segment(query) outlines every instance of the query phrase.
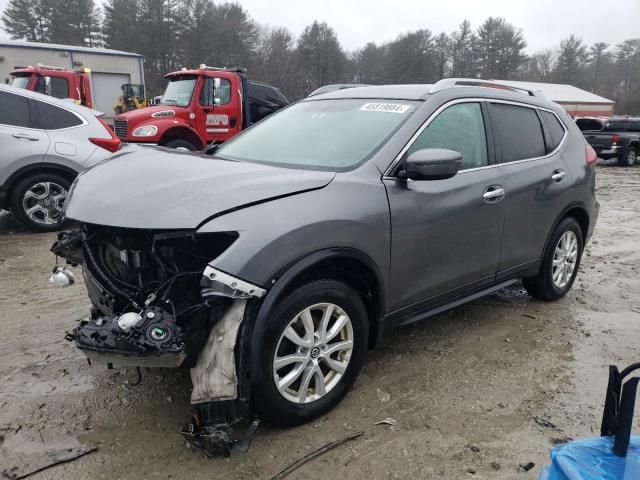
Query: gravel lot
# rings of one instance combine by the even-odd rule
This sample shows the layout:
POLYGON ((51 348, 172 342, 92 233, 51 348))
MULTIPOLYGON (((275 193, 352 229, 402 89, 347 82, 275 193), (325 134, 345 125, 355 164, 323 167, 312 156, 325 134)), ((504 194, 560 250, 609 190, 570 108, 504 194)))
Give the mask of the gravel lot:
POLYGON ((186 448, 177 431, 187 418, 190 383, 186 371, 156 370, 143 371, 142 383, 134 388, 135 370, 88 366, 83 356, 61 337, 87 310, 88 304, 82 284, 63 290, 47 289, 47 278, 54 260, 48 249, 56 235, 15 232, 10 215, 0 216, 0 470, 17 465, 41 465, 44 451, 82 445, 98 446, 97 452, 32 477, 57 479, 186 478, 268 479, 292 461, 330 441, 362 429, 365 435, 307 464, 289 477, 293 479, 452 478, 537 478, 554 442, 598 434, 609 363, 622 366, 639 360, 640 304, 640 169, 600 165, 598 174, 599 222, 573 289, 565 299, 551 304, 532 300, 519 288, 511 288, 437 316, 428 321, 391 332, 376 351, 372 351, 356 385, 339 407, 314 423, 287 430, 261 426, 248 453, 212 460, 186 448), (373 424, 388 416, 398 421, 396 427, 373 424), (536 463, 532 471, 518 473, 519 464, 536 463))

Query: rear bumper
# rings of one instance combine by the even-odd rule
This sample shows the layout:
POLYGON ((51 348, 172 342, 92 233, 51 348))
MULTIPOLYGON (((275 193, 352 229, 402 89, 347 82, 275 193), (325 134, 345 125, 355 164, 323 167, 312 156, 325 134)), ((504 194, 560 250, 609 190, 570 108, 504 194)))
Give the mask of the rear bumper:
POLYGON ((612 146, 612 147, 605 149, 599 148, 595 148, 595 150, 597 154, 600 158, 608 158, 617 157, 621 151, 621 147, 619 146, 612 146))

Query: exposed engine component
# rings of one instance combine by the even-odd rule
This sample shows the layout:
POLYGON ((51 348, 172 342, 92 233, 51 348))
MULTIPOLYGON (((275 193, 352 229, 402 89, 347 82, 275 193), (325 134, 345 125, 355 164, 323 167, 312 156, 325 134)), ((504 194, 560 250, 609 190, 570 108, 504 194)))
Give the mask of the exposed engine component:
MULTIPOLYGON (((183 437, 194 446, 201 449, 209 456, 228 455, 231 450, 246 450, 258 424, 255 419, 242 439, 235 439, 231 429, 243 419, 250 418, 246 366, 245 344, 249 336, 241 333, 248 299, 265 296, 266 290, 213 267, 208 264, 233 243, 238 235, 235 231, 198 235, 194 232, 174 231, 152 231, 84 225, 78 232, 61 232, 51 250, 58 257, 66 258, 68 264, 81 266, 88 294, 93 306, 90 317, 84 320, 66 336, 90 359, 110 364, 159 367, 189 367, 194 388, 192 393, 193 421, 181 430, 183 437)), ((51 279, 60 284, 72 283, 73 276, 68 277, 66 268, 56 267, 51 279)))
POLYGON ((186 356, 185 336, 182 328, 176 324, 174 315, 158 307, 150 307, 140 314, 133 312, 128 312, 118 317, 112 316, 100 316, 94 319, 84 320, 66 338, 75 342, 78 348, 84 351, 90 358, 101 359, 109 362, 128 363, 113 358, 117 355, 124 357, 145 357, 142 362, 138 358, 137 365, 168 367, 177 367, 181 365, 186 356))

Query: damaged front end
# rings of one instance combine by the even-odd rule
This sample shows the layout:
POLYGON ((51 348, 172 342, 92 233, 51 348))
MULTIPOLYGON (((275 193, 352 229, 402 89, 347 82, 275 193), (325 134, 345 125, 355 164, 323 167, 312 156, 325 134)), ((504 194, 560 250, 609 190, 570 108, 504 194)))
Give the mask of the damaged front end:
MULTIPOLYGON (((229 436, 229 427, 248 415, 248 387, 239 384, 237 370, 242 367, 242 326, 248 299, 262 297, 266 290, 214 268, 208 264, 230 246, 238 236, 236 232, 203 234, 187 231, 156 231, 85 225, 80 230, 60 233, 51 251, 74 266, 80 265, 92 306, 90 314, 66 336, 91 360, 112 364, 152 367, 190 367, 193 384, 194 420, 181 432, 188 441, 211 455, 227 454, 236 442, 229 436)), ((64 269, 57 267, 52 276, 61 284, 64 269)))

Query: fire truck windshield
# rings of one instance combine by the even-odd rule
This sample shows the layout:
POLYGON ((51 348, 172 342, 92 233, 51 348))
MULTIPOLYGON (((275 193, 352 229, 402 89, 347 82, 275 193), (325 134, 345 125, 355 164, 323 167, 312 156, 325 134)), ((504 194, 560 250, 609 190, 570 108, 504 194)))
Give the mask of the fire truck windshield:
POLYGON ((31 75, 23 75, 19 76, 15 76, 13 80, 12 84, 14 87, 26 89, 28 85, 31 75))
POLYGON ((161 105, 167 105, 185 107, 189 105, 196 84, 197 78, 196 76, 178 76, 170 79, 162 98, 161 105))

